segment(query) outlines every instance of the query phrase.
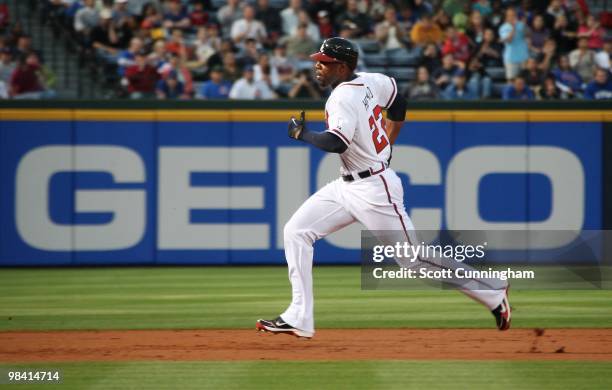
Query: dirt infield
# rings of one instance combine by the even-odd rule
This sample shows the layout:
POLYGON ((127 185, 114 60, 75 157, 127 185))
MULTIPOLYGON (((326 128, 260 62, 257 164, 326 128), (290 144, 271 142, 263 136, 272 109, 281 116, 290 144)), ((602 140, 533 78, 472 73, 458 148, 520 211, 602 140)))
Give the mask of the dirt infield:
POLYGON ((283 335, 262 334, 252 330, 204 330, 98 331, 14 332, 0 332, 0 362, 100 361, 164 360, 181 361, 214 360, 323 360, 436 359, 483 360, 589 360, 612 361, 612 329, 516 329, 505 332, 477 329, 322 329, 310 341, 283 335))

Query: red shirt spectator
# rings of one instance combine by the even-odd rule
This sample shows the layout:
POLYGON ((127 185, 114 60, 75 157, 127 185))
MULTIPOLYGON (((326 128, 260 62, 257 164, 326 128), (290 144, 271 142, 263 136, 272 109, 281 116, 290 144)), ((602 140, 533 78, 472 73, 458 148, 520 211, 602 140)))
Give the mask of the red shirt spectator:
POLYGON ((14 96, 26 93, 36 92, 40 92, 44 89, 40 81, 38 72, 41 67, 37 64, 28 62, 26 55, 22 55, 19 60, 18 66, 14 71, 10 80, 10 95, 14 96))
POLYGON ((128 82, 128 90, 132 97, 145 97, 149 96, 152 97, 155 91, 156 84, 159 78, 159 75, 156 69, 147 62, 146 52, 140 50, 135 57, 136 64, 128 67, 125 72, 125 77, 128 82))
POLYGON ((606 34, 605 29, 601 27, 600 23, 596 19, 593 15, 588 15, 586 21, 586 25, 581 25, 578 30, 578 37, 580 38, 584 37, 588 38, 588 45, 589 49, 595 50, 599 50, 603 47, 605 34, 606 34))
POLYGON ((329 16, 329 12, 326 10, 320 10, 317 15, 318 19, 317 21, 321 38, 325 39, 333 36, 334 34, 334 27, 329 16))
POLYGON ((459 61, 466 62, 470 55, 469 39, 467 37, 464 33, 457 31, 454 27, 450 26, 446 28, 446 38, 443 44, 442 53, 444 55, 448 54, 452 54, 454 59, 459 61))
POLYGON ((209 19, 209 15, 204 9, 203 4, 199 2, 195 2, 193 5, 193 9, 189 15, 189 18, 192 26, 196 27, 200 26, 204 26, 208 23, 209 19))

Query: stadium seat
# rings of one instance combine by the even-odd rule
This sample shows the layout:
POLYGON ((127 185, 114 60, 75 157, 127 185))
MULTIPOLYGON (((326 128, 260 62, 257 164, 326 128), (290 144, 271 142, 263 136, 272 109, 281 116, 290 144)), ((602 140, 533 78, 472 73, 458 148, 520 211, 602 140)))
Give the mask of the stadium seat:
POLYGON ((502 67, 488 67, 487 66, 486 71, 494 81, 505 81, 505 69, 502 67))
POLYGON ((407 54, 402 54, 398 55, 395 55, 389 56, 388 60, 390 65, 399 66, 414 66, 416 65, 418 61, 418 57, 413 55, 407 54))
POLYGON ((397 68, 389 68, 387 71, 387 75, 393 77, 398 81, 409 81, 414 79, 415 77, 415 69, 413 68, 399 68, 395 67, 397 68))
POLYGON ((506 83, 496 82, 497 83, 493 83, 492 90, 492 97, 497 98, 501 98, 503 91, 503 90, 507 84, 506 83))
POLYGON ((379 43, 375 40, 363 39, 359 40, 354 41, 360 46, 364 53, 370 53, 375 54, 380 52, 380 47, 379 43))
POLYGON ((378 73, 387 74, 387 68, 383 67, 368 67, 367 71, 373 73, 378 73))
POLYGON ((388 60, 386 55, 382 54, 366 54, 364 59, 366 64, 368 67, 375 66, 385 66, 388 64, 388 60))

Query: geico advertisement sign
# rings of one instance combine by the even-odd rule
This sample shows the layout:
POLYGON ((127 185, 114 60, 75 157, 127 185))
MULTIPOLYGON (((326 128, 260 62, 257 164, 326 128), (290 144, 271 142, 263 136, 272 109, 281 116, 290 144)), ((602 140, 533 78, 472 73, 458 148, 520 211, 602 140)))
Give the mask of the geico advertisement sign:
MULTIPOLYGON (((15 220, 19 237, 31 247, 45 251, 106 251, 126 249, 137 245, 143 238, 150 218, 156 218, 157 250, 232 249, 266 250, 282 248, 282 226, 299 205, 311 194, 310 170, 314 169, 315 187, 319 187, 338 177, 338 156, 328 155, 317 161, 311 161, 311 153, 307 147, 158 147, 157 166, 150 170, 157 177, 147 177, 145 162, 134 149, 112 145, 38 146, 27 152, 18 162, 15 185, 15 220), (57 223, 51 216, 51 182, 54 176, 67 172, 101 172, 111 176, 113 183, 133 185, 127 189, 98 189, 74 187, 74 213, 113 213, 107 223, 85 224, 57 223), (192 222, 191 214, 195 209, 202 212, 224 210, 264 210, 266 197, 270 197, 272 191, 275 197, 274 210, 268 208, 260 222, 233 222, 230 218, 212 223, 192 222), (266 178, 259 184, 251 180, 249 185, 227 181, 227 185, 192 185, 192 175, 198 173, 233 174, 264 174, 266 178), (157 182, 156 215, 147 215, 147 193, 139 185, 152 180, 157 182)), ((580 160, 572 151, 556 146, 526 146, 506 145, 469 147, 452 156, 444 172, 435 153, 422 147, 397 145, 394 149, 392 167, 397 173, 408 175, 411 186, 444 186, 444 202, 437 207, 411 208, 410 213, 418 229, 438 230, 444 226, 450 229, 503 230, 523 229, 546 230, 558 229, 581 230, 585 216, 585 172, 580 160), (483 219, 479 210, 479 186, 482 179, 491 174, 535 174, 544 176, 550 182, 550 211, 546 217, 534 222, 518 221, 490 221, 483 219)), ((359 248, 359 226, 354 226, 325 239, 333 246, 350 249, 359 248)), ((410 206, 409 195, 405 205, 410 206)))

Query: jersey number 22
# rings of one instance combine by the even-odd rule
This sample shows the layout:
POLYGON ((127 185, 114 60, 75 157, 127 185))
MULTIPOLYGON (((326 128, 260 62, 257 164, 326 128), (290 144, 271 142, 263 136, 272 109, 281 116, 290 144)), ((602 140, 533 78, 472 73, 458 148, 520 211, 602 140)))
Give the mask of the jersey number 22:
POLYGON ((372 133, 372 138, 375 148, 377 154, 379 154, 388 144, 385 121, 382 117, 382 108, 378 105, 373 109, 373 114, 369 118, 369 123, 370 129, 372 133), (379 130, 382 126, 382 131, 379 130))

